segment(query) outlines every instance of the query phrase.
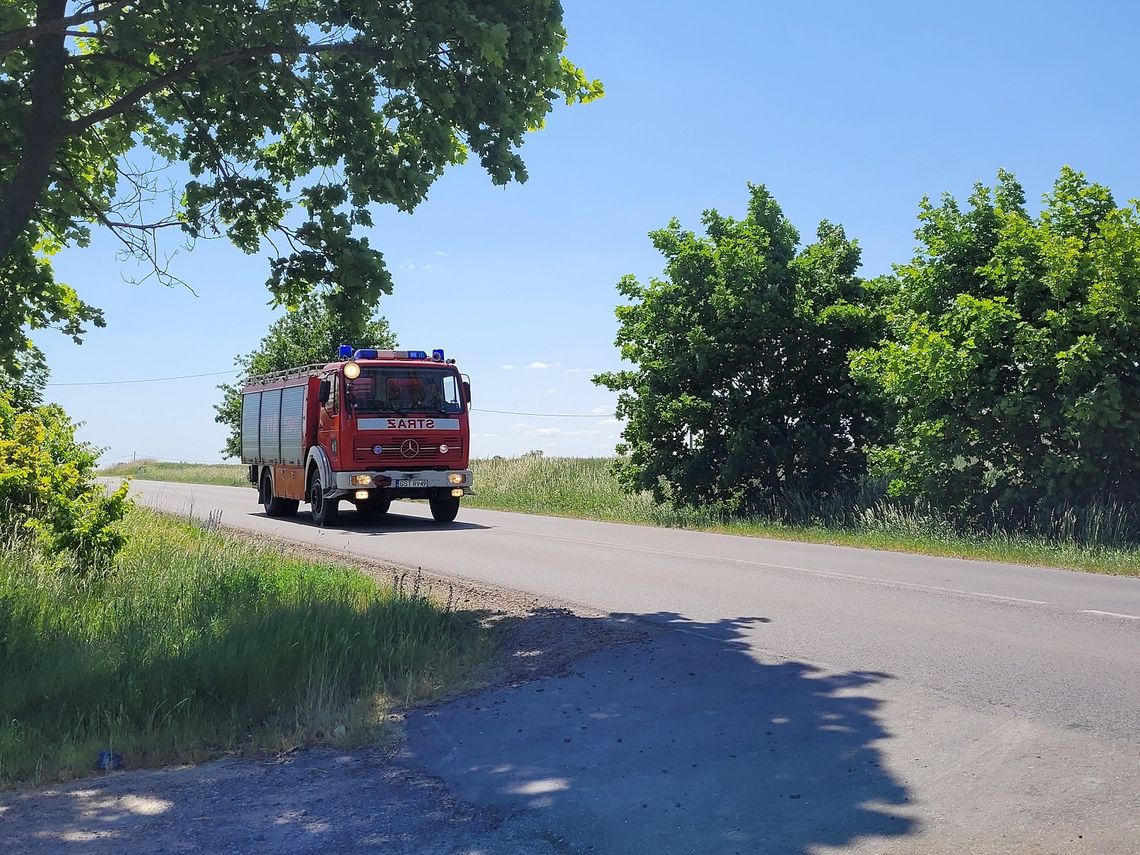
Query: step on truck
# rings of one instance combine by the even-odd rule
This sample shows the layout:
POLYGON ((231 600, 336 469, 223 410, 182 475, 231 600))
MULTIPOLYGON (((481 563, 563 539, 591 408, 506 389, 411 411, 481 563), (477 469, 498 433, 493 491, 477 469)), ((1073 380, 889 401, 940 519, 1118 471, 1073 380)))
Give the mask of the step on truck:
POLYGON ((472 492, 472 474, 469 468, 469 429, 470 382, 441 351, 357 349, 342 345, 337 362, 304 366, 249 379, 242 391, 241 457, 268 517, 295 517, 301 502, 308 502, 314 523, 322 527, 336 523, 342 500, 353 503, 360 514, 377 517, 388 512, 392 499, 428 499, 432 518, 443 525, 456 519, 462 497, 472 492))

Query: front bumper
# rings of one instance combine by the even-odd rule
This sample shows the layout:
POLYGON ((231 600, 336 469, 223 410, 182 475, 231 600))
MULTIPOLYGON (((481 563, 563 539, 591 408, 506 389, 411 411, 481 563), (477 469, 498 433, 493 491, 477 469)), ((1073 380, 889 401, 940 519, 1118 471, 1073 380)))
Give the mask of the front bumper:
POLYGON ((357 471, 339 472, 335 473, 336 492, 332 497, 354 493, 359 490, 377 491, 390 498, 419 498, 430 497, 442 490, 463 489, 465 495, 471 495, 473 478, 471 470, 385 470, 380 472, 368 471, 357 471), (396 487, 398 481, 417 481, 426 482, 426 486, 412 487, 396 487), (448 476, 462 475, 462 482, 454 483, 448 476), (369 478, 371 483, 353 483, 354 479, 369 478))

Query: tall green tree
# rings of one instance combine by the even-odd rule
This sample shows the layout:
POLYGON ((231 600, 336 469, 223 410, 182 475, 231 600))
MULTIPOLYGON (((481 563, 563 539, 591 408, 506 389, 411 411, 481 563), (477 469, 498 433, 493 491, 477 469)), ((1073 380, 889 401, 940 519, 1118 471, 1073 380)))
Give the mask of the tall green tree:
POLYGON ((968 516, 990 513, 996 505, 1003 514, 1033 511, 1037 507, 1113 498, 1133 502, 1140 499, 1140 210, 1136 202, 1119 208, 1108 189, 1065 167, 1037 216, 1027 211, 1023 189, 1011 174, 1000 171, 995 188, 977 185, 965 209, 947 194, 938 206, 924 199, 919 212, 918 252, 911 262, 898 266, 889 286, 887 335, 876 345, 853 354, 853 371, 883 395, 899 416, 892 434, 873 452, 877 469, 892 476, 894 494, 920 497, 968 516))
POLYGON ((861 251, 837 224, 821 222, 815 243, 798 252, 799 235, 765 187, 751 185, 747 216, 739 221, 710 210, 703 215, 704 236, 682 229, 677 219, 649 236, 665 260, 665 275, 644 285, 631 275, 623 278, 617 288, 628 304, 619 306, 617 345, 632 368, 599 375, 594 381, 618 393, 617 414, 627 420, 618 473, 627 489, 652 491, 658 499, 744 512, 770 507, 789 492, 831 494, 856 480, 865 470, 864 445, 878 430, 878 409, 848 376, 848 353, 874 341, 876 317, 868 306, 869 293, 857 274, 861 251))
POLYGON ((78 341, 89 324, 103 325, 102 313, 54 276, 50 257, 66 246, 86 246, 93 225, 109 230, 125 248, 168 278, 158 240, 168 229, 190 240, 222 236, 247 253, 272 249, 268 287, 279 302, 294 306, 308 290, 322 285, 343 315, 368 311, 391 285, 381 254, 364 235, 374 203, 412 210, 446 167, 475 156, 496 184, 527 178, 519 151, 525 132, 539 128, 556 100, 589 101, 603 91, 562 55, 566 40, 559 0, 413 0, 5 0, 0 5, 0 366, 11 371, 17 354, 28 351, 27 328, 57 327, 78 341))
POLYGON ((287 312, 272 323, 266 335, 252 352, 235 358, 235 363, 241 370, 241 376, 235 383, 219 385, 224 397, 217 406, 215 421, 228 427, 230 431, 222 454, 227 457, 240 457, 241 389, 247 378, 306 365, 335 360, 340 344, 350 344, 359 347, 395 348, 396 341, 386 319, 374 313, 346 316, 339 313, 321 293, 314 292, 302 297, 300 304, 295 310, 287 312))

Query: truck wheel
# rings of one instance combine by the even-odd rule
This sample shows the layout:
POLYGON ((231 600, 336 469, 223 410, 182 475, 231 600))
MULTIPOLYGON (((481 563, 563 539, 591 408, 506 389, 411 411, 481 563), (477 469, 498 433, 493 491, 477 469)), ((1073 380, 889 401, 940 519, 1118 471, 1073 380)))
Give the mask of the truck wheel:
POLYGON ((335 523, 339 514, 339 500, 326 498, 319 473, 314 473, 310 488, 309 500, 313 522, 321 528, 335 523))
POLYGON ((445 524, 453 522, 457 515, 460 505, 460 500, 456 498, 451 498, 437 499, 433 498, 429 500, 429 505, 432 516, 436 523, 445 524))
POLYGON ((300 501, 287 499, 274 495, 271 476, 266 472, 262 479, 260 492, 261 500, 267 516, 272 517, 290 517, 296 515, 300 501))

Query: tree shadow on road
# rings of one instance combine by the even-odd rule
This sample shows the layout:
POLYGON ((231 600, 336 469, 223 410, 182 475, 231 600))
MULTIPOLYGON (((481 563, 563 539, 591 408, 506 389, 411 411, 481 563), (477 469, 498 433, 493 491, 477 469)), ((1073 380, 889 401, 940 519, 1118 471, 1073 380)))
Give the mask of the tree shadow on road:
POLYGON ((418 714, 409 721, 407 762, 421 764, 446 781, 461 800, 504 808, 532 839, 562 839, 572 847, 591 846, 599 852, 742 852, 809 853, 824 845, 845 846, 867 836, 900 837, 917 829, 907 814, 908 790, 884 765, 879 744, 890 736, 877 715, 880 702, 860 691, 890 677, 876 673, 831 671, 801 662, 757 659, 749 641, 762 643, 762 617, 699 623, 673 613, 613 616, 666 627, 647 644, 619 646, 574 664, 571 673, 469 698, 418 714))

